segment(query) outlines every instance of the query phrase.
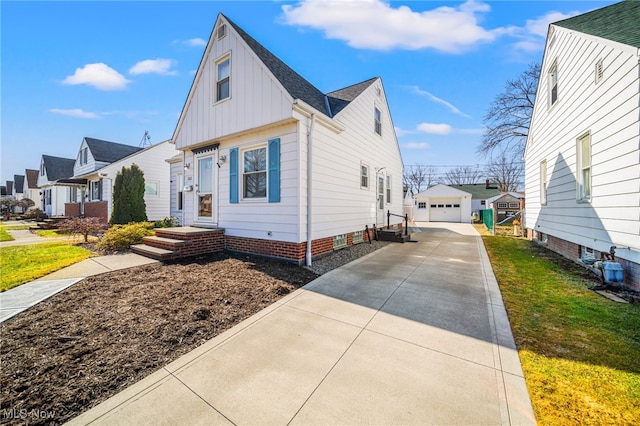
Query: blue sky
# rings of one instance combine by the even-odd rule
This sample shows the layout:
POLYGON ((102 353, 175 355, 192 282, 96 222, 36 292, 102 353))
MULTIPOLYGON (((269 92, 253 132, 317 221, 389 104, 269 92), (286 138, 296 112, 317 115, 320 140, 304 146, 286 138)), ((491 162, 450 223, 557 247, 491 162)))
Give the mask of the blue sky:
POLYGON ((377 76, 382 77, 405 165, 423 164, 438 167, 443 173, 449 166, 484 165, 489 160, 475 153, 482 134, 482 120, 491 101, 502 90, 506 81, 519 75, 529 63, 541 61, 548 23, 604 6, 617 1, 383 1, 379 0, 231 1, 179 1, 44 2, 0 1, 1 31, 1 184, 28 168, 37 169, 42 154, 75 159, 82 138, 86 136, 139 146, 146 130, 155 144, 171 137, 218 13, 223 13, 300 74, 325 93, 377 76))

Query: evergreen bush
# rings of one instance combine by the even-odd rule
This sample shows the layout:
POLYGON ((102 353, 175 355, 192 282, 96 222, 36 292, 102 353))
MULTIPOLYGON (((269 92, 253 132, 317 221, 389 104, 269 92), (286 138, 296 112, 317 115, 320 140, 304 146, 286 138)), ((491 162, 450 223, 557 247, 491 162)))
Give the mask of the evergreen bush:
POLYGON ((113 225, 116 224, 127 224, 133 222, 140 222, 147 221, 146 206, 144 199, 145 186, 144 175, 142 171, 135 163, 130 168, 124 167, 117 174, 114 182, 113 197, 113 211, 109 222, 113 225))

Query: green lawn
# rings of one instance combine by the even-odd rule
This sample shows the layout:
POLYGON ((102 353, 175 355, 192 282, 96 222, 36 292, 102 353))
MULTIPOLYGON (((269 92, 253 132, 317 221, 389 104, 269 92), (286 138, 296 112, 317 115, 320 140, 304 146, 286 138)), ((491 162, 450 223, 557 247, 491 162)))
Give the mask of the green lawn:
POLYGON ((482 236, 500 287, 522 363, 525 377, 538 423, 542 425, 591 424, 640 424, 640 305, 615 303, 587 289, 595 283, 590 281, 586 270, 527 240, 514 238, 482 236))
POLYGON ((2 226, 0 226, 0 242, 9 241, 15 240, 14 239, 7 231, 6 227, 2 226))
POLYGON ((90 257, 94 254, 83 248, 63 243, 54 242, 22 246, 4 247, 0 248, 1 269, 0 276, 0 292, 38 278, 90 257))

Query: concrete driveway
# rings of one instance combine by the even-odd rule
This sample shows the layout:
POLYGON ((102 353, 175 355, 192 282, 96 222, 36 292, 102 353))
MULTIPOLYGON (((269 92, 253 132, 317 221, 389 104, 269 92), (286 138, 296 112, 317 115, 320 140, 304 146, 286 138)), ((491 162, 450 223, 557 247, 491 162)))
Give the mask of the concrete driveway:
POLYGON ((416 243, 394 244, 324 275, 247 320, 70 422, 74 424, 412 424, 463 425, 536 424, 503 303, 482 242, 471 225, 430 223, 412 237, 416 243))

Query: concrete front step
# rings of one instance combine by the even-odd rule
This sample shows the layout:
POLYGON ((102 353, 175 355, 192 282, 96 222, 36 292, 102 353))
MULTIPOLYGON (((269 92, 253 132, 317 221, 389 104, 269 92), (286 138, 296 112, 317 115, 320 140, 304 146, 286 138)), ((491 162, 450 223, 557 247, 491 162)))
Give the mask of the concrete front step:
POLYGON ((159 248, 144 244, 137 244, 130 247, 132 252, 148 257, 158 260, 166 260, 173 259, 176 255, 176 251, 159 248))

